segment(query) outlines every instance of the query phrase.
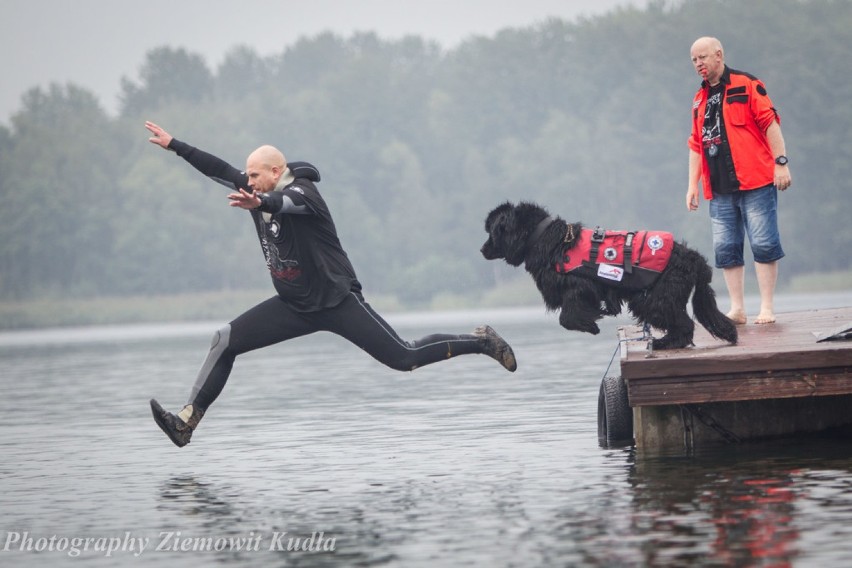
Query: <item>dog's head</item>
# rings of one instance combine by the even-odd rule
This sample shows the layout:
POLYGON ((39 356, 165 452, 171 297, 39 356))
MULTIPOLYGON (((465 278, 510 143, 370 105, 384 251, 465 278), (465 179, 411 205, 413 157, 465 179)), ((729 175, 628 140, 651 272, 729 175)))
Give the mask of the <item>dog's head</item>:
POLYGON ((532 203, 521 203, 517 205, 506 202, 493 209, 488 215, 485 222, 485 230, 490 236, 480 249, 484 259, 491 260, 502 258, 509 264, 513 266, 518 266, 524 262, 529 240, 539 221, 547 217, 547 211, 543 208, 532 203))

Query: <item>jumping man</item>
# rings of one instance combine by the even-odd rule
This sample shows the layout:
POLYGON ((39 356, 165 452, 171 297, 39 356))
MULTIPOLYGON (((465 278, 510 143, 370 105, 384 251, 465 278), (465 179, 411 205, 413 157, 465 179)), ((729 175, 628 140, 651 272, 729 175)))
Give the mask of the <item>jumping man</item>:
POLYGON ((319 172, 311 165, 303 162, 288 164, 282 152, 273 146, 260 146, 248 156, 244 173, 214 156, 176 139, 158 125, 146 121, 152 143, 174 152, 203 174, 233 190, 228 196, 231 206, 249 210, 277 293, 215 331, 210 350, 198 374, 187 404, 176 414, 165 411, 155 399, 150 400, 155 422, 178 447, 186 446, 206 411, 223 390, 237 355, 319 331, 328 331, 344 337, 382 363, 396 370, 406 371, 460 355, 477 353, 489 355, 512 373, 517 367, 512 348, 489 325, 481 326, 468 335, 433 334, 414 341, 404 341, 364 299, 353 268, 339 240, 330 212, 315 183, 320 181, 319 172))

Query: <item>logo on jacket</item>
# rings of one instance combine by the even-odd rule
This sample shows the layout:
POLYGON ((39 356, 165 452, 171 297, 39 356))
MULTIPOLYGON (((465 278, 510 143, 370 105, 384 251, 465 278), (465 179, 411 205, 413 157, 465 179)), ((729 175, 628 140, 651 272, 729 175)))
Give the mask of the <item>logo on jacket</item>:
POLYGON ((277 279, 290 282, 296 280, 302 273, 301 269, 298 262, 293 260, 284 260, 279 262, 277 266, 271 270, 272 275, 277 279))
POLYGON ((275 238, 279 236, 281 229, 280 225, 277 221, 273 221, 267 225, 267 229, 270 234, 275 238))
POLYGON ((606 279, 620 282, 623 278, 624 274, 624 269, 620 267, 606 264, 599 264, 597 275, 602 278, 606 279))

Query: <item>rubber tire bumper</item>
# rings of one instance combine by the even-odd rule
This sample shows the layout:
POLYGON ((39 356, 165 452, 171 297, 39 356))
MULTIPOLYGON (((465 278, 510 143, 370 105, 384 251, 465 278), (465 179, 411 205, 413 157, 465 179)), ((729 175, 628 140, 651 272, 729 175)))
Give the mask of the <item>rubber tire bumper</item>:
POLYGON ((600 388, 598 404, 598 437, 601 447, 613 447, 629 445, 633 444, 633 412, 629 405, 627 387, 626 382, 620 377, 603 377, 600 388))

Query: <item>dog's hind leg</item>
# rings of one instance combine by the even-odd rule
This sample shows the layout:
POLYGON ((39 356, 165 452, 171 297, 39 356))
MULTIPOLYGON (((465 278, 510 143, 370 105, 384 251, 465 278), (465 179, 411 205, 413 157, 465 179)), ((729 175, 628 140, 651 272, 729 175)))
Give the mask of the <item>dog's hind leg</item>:
POLYGON ((652 346, 654 350, 677 349, 686 347, 693 345, 694 323, 686 311, 671 314, 668 318, 661 319, 653 318, 649 318, 648 322, 651 326, 666 331, 663 337, 653 339, 652 346))
POLYGON ((654 328, 664 332, 664 336, 653 340, 652 347, 656 350, 674 349, 686 347, 692 345, 694 332, 694 322, 687 312, 686 307, 688 296, 683 294, 685 287, 670 286, 666 287, 657 287, 644 293, 637 294, 628 300, 628 309, 640 324, 647 324, 654 328))

